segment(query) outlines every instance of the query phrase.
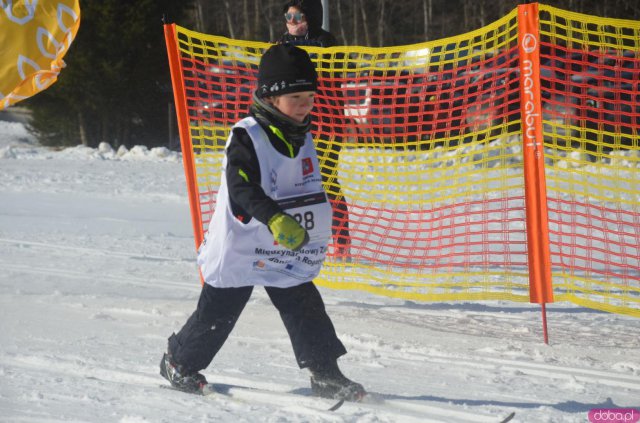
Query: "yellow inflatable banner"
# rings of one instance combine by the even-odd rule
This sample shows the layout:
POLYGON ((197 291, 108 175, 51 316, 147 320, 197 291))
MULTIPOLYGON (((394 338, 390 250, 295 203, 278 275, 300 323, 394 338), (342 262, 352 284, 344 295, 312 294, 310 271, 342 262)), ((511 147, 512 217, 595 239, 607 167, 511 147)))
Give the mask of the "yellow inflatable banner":
POLYGON ((56 81, 61 69, 65 67, 63 59, 77 33, 80 22, 80 11, 79 0, 0 0, 0 111, 49 87, 56 81))

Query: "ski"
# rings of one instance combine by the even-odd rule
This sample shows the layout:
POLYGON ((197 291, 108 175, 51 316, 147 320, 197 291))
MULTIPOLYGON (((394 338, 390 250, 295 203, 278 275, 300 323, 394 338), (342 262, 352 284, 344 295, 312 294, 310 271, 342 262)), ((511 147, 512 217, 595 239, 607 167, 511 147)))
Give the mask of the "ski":
POLYGON ((448 408, 436 406, 429 404, 423 404, 396 398, 387 398, 383 395, 370 392, 354 405, 362 404, 365 407, 382 412, 394 413, 398 413, 398 417, 402 413, 406 413, 410 416, 409 420, 415 417, 415 413, 421 415, 428 416, 446 421, 490 421, 493 419, 500 419, 498 423, 509 423, 515 416, 516 412, 511 412, 503 418, 499 416, 483 415, 471 412, 459 410, 457 407, 448 408))
POLYGON ((322 411, 336 411, 346 402, 343 399, 335 400, 287 392, 281 392, 245 386, 216 383, 209 383, 197 392, 186 392, 178 389, 170 385, 160 385, 160 387, 190 394, 213 397, 222 396, 235 400, 246 402, 257 402, 272 405, 280 405, 285 406, 294 405, 306 407, 322 411))
POLYGON ((335 411, 341 407, 344 403, 346 401, 342 399, 328 409, 328 411, 335 411))
MULTIPOLYGON (((257 403, 272 406, 289 407, 293 406, 306 408, 319 412, 335 412, 345 405, 345 400, 334 400, 293 392, 274 390, 234 384, 216 383, 209 383, 203 387, 201 391, 191 393, 189 394, 215 398, 224 397, 236 401, 249 404, 257 403)), ((413 413, 418 412, 428 415, 455 417, 459 415, 467 417, 468 413, 463 414, 459 411, 445 410, 428 405, 423 406, 410 402, 394 399, 385 399, 382 395, 369 393, 358 401, 349 402, 348 413, 361 407, 367 408, 391 415, 407 413, 413 417, 413 413)), ((509 423, 515 416, 516 412, 512 412, 499 421, 499 423, 509 423)), ((160 385, 161 388, 169 389, 187 393, 169 385, 160 385)), ((488 421, 491 416, 486 416, 488 421)))
POLYGON ((501 419, 500 423, 506 423, 510 421, 514 418, 516 413, 514 412, 513 412, 508 415, 502 420, 501 419))
POLYGON ((292 393, 267 390, 251 387, 235 385, 230 385, 218 383, 208 383, 202 390, 204 395, 223 395, 228 397, 246 401, 257 401, 272 404, 280 404, 284 406, 293 404, 305 406, 311 408, 321 409, 327 411, 336 411, 344 404, 344 400, 339 400, 328 407, 323 407, 321 405, 333 400, 318 397, 308 396, 292 393))

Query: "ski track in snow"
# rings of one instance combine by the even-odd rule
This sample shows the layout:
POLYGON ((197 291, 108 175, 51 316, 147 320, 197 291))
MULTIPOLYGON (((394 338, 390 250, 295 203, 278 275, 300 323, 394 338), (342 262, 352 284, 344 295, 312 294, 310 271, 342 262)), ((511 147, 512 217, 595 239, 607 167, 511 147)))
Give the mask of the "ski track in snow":
POLYGON ((232 336, 204 374, 213 383, 246 386, 271 392, 244 392, 234 399, 223 395, 202 397, 159 388, 167 383, 158 375, 158 364, 170 333, 179 329, 195 307, 200 289, 182 170, 179 161, 121 161, 92 158, 84 160, 70 159, 71 153, 48 152, 42 161, 35 152, 27 159, 0 156, 0 416, 3 422, 249 422, 497 422, 515 410, 514 422, 585 422, 590 408, 640 407, 640 319, 594 311, 569 304, 548 304, 550 345, 543 345, 538 305, 494 301, 474 303, 418 303, 374 296, 361 292, 321 289, 330 315, 349 353, 339 361, 346 375, 364 384, 372 394, 368 403, 346 403, 335 412, 326 411, 332 402, 311 398, 307 373, 297 368, 284 327, 264 291, 257 287, 232 336))

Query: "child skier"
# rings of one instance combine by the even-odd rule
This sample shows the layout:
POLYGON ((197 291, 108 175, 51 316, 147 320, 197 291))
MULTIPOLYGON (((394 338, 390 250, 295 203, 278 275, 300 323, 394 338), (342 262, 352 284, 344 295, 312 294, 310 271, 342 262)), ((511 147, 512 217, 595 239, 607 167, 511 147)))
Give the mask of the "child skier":
POLYGON ((199 392, 208 383, 199 371, 206 368, 227 339, 256 285, 262 285, 280 314, 290 338, 299 368, 309 368, 312 392, 317 396, 356 401, 366 395, 363 386, 348 379, 338 369, 337 359, 346 352, 325 309, 321 296, 312 281, 320 271, 331 235, 331 208, 323 187, 314 145, 310 133, 311 123, 310 116, 317 87, 317 75, 313 64, 305 50, 287 44, 279 44, 269 48, 261 59, 258 72, 258 88, 254 94, 249 116, 235 124, 226 145, 224 167, 215 210, 207 234, 198 254, 198 263, 205 282, 196 309, 179 332, 170 335, 167 352, 160 363, 160 372, 174 387, 187 392, 199 392))

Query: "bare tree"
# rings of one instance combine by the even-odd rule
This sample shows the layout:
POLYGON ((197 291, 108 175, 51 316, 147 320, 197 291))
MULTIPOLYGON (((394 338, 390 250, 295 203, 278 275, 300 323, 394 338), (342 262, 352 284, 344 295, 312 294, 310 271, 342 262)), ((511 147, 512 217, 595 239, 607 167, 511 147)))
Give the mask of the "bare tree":
POLYGON ((432 0, 423 0, 423 25, 424 29, 423 36, 425 40, 429 40, 429 32, 430 24, 432 13, 432 0))
POLYGON ((369 34, 368 22, 366 10, 365 5, 363 0, 360 0, 360 9, 362 16, 363 25, 362 25, 364 33, 365 39, 365 45, 370 46, 371 42, 369 34))
POLYGON ((343 19, 342 11, 341 0, 336 0, 337 5, 334 10, 338 11, 337 12, 338 20, 340 31, 340 35, 344 44, 347 44, 347 40, 345 32, 345 23, 343 19))
POLYGON ((352 7, 353 11, 353 31, 352 44, 357 45, 359 44, 359 18, 358 7, 352 7))
POLYGON ((194 5, 195 21, 195 27, 196 31, 203 32, 205 31, 203 8, 202 1, 198 0, 194 5))
POLYGON ((227 21, 228 29, 230 38, 236 38, 233 24, 232 20, 231 11, 228 0, 224 0, 225 9, 225 13, 227 21))
POLYGON ((386 17, 385 12, 385 0, 380 0, 380 10, 378 20, 378 46, 384 46, 385 22, 386 17))
MULTIPOLYGON (((249 0, 243 0, 243 9, 242 7, 243 22, 242 26, 243 30, 243 39, 248 40, 252 39, 252 25, 250 25, 251 20, 249 14, 249 3, 248 5, 249 0)), ((258 3, 260 2, 256 2, 256 4, 258 3)))
POLYGON ((262 2, 258 1, 259 2, 256 2, 255 12, 253 16, 253 22, 252 26, 253 32, 254 33, 253 38, 256 38, 261 32, 261 21, 260 16, 264 15, 263 14, 261 8, 262 10, 262 2))

